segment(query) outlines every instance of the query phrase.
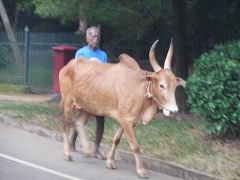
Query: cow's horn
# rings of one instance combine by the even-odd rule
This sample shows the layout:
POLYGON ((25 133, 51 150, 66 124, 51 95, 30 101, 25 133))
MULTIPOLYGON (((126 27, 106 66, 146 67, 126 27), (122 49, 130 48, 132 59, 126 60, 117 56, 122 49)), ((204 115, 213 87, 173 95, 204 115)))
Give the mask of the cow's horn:
POLYGON ((171 71, 171 64, 173 53, 173 39, 172 37, 171 41, 167 55, 165 61, 164 65, 164 69, 170 69, 171 71))
POLYGON ((158 40, 156 40, 151 47, 149 54, 150 63, 155 72, 159 71, 161 68, 157 62, 156 60, 155 53, 155 49, 156 45, 158 42, 158 40))

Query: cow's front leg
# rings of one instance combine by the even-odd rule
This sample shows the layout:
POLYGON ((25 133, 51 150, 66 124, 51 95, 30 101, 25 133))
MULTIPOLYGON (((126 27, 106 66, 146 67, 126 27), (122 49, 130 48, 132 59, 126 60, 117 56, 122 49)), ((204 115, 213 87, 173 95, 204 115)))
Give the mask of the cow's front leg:
POLYGON ((123 131, 122 127, 119 127, 116 132, 114 136, 112 146, 110 151, 107 157, 106 166, 106 167, 111 169, 115 169, 116 165, 115 167, 115 154, 116 148, 120 141, 121 137, 123 133, 123 131))
POLYGON ((135 158, 136 166, 136 170, 139 177, 143 178, 147 178, 149 177, 147 172, 144 168, 144 167, 140 158, 140 149, 138 144, 137 143, 135 135, 133 128, 133 124, 130 122, 124 122, 120 124, 123 127, 124 131, 125 134, 129 142, 131 149, 133 152, 135 158))
POLYGON ((80 139, 82 147, 82 152, 87 155, 91 155, 92 154, 92 150, 91 145, 87 137, 86 132, 86 125, 89 119, 90 114, 89 113, 82 109, 79 111, 79 115, 77 120, 76 121, 76 129, 77 129, 79 136, 80 134, 80 139))

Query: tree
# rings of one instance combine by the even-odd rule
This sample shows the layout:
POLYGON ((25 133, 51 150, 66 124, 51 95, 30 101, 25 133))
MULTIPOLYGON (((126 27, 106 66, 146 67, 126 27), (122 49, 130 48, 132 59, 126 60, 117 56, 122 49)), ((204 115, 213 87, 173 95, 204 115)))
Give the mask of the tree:
MULTIPOLYGON (((187 79, 188 75, 188 67, 186 55, 185 46, 185 4, 184 0, 172 0, 174 18, 173 19, 174 31, 175 37, 174 39, 175 49, 176 69, 176 75, 184 79, 187 79)), ((181 87, 177 89, 176 95, 177 101, 179 104, 179 108, 180 112, 186 112, 186 96, 184 91, 181 87)))
MULTIPOLYGON (((114 41, 115 45, 118 44, 123 44, 127 42, 135 43, 135 45, 139 44, 145 34, 146 30, 159 19, 160 16, 164 16, 166 14, 165 11, 168 11, 169 3, 167 0, 160 0, 162 1, 154 0, 149 1, 147 0, 138 0, 130 1, 124 0, 120 1, 114 0, 104 0, 100 1, 94 0, 70 0, 66 1, 58 0, 53 1, 49 0, 42 1, 40 0, 32 0, 35 7, 35 13, 43 17, 50 17, 59 19, 61 22, 66 24, 70 22, 83 22, 84 25, 86 25, 86 21, 89 25, 94 24, 101 24, 107 32, 106 34, 111 35, 111 37, 114 41)), ((170 23, 159 22, 168 25, 170 23)))
POLYGON ((81 0, 70 0, 66 1, 58 0, 53 1, 51 0, 47 0, 43 1, 39 0, 33 0, 32 2, 32 6, 34 6, 34 12, 40 16, 44 18, 48 18, 49 17, 57 19, 63 24, 67 24, 73 22, 79 22, 79 27, 77 31, 80 33, 85 33, 85 32, 87 25, 87 20, 82 10, 83 7, 81 5, 81 0))
POLYGON ((2 0, 0 0, 0 12, 2 20, 8 36, 9 41, 11 42, 11 46, 13 50, 13 52, 16 62, 17 65, 20 73, 24 72, 23 71, 23 66, 24 68, 23 62, 22 55, 20 50, 18 46, 15 44, 14 43, 18 42, 17 41, 13 30, 8 17, 4 6, 2 2, 2 0))

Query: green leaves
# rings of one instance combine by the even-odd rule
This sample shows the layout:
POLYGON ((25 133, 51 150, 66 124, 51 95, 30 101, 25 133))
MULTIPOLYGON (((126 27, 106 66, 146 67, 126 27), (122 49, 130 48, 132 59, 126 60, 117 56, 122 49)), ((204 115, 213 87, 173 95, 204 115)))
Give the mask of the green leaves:
POLYGON ((78 21, 79 17, 79 12, 80 8, 79 4, 79 0, 70 0, 66 1, 58 0, 51 1, 53 0, 47 0, 43 1, 39 0, 33 0, 32 4, 33 3, 35 7, 35 13, 43 17, 49 17, 58 19, 63 23, 70 22, 74 22, 78 21))
POLYGON ((213 50, 208 53, 203 54, 202 56, 197 59, 194 65, 195 69, 191 77, 187 81, 188 86, 187 87, 188 103, 193 113, 202 116, 206 119, 207 123, 205 127, 207 131, 213 134, 218 135, 236 134, 240 132, 239 126, 240 126, 240 76, 240 41, 233 41, 225 44, 221 44, 216 46, 213 50))

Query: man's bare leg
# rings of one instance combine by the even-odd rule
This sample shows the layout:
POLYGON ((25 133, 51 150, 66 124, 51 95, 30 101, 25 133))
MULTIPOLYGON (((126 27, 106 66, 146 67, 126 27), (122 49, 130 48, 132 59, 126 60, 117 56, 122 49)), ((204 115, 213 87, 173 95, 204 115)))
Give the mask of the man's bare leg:
MULTIPOLYGON (((103 160, 107 158, 105 157, 101 154, 99 150, 101 141, 102 141, 102 139, 104 131, 104 126, 105 118, 102 116, 96 116, 96 135, 95 140, 94 155, 93 153, 94 157, 95 157, 99 159, 101 159, 103 160)), ((71 150, 73 151, 77 151, 76 148, 76 141, 78 134, 76 129, 74 129, 70 136, 69 142, 71 150)))
POLYGON ((104 131, 104 126, 105 118, 102 116, 96 116, 96 136, 95 141, 94 156, 95 157, 102 160, 107 158, 105 157, 101 154, 99 150, 101 141, 102 141, 102 139, 104 131))
POLYGON ((72 152, 76 152, 77 150, 76 151, 76 147, 75 143, 76 145, 76 140, 78 135, 77 131, 74 127, 74 129, 70 136, 69 142, 70 148, 72 152))

